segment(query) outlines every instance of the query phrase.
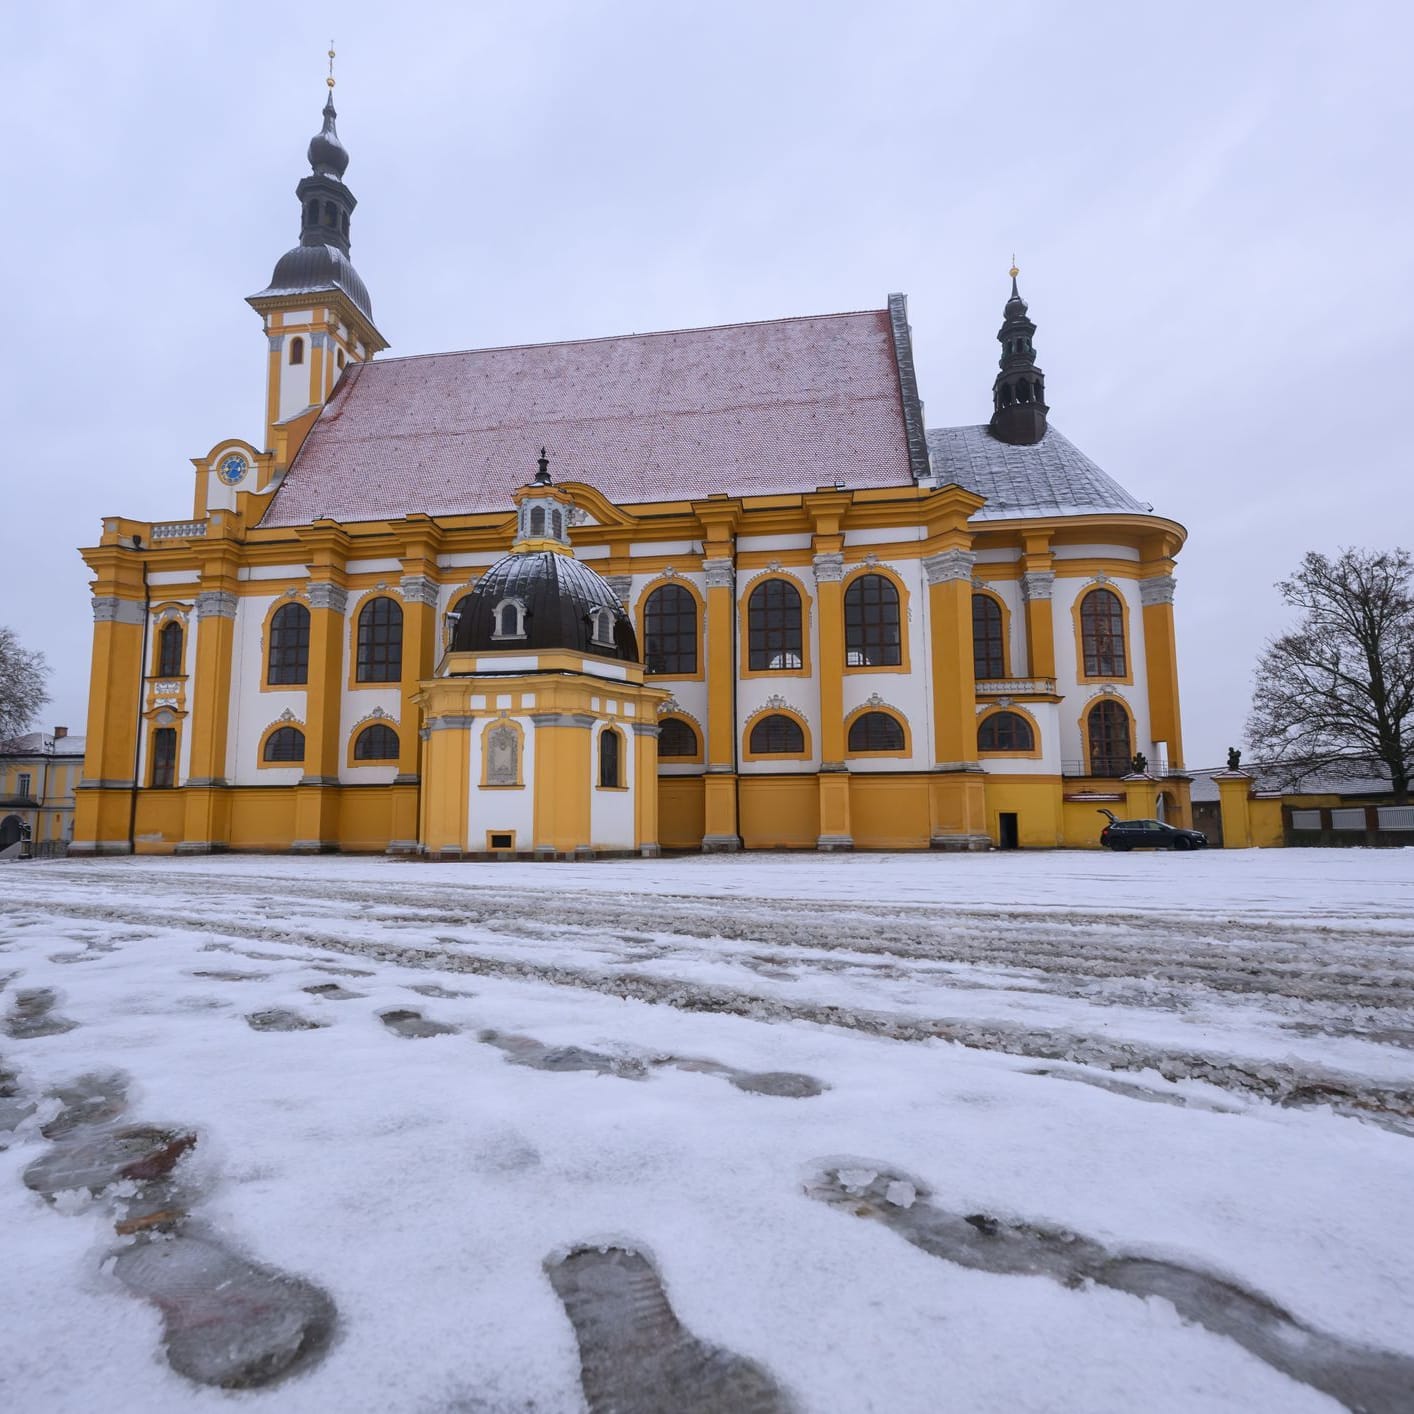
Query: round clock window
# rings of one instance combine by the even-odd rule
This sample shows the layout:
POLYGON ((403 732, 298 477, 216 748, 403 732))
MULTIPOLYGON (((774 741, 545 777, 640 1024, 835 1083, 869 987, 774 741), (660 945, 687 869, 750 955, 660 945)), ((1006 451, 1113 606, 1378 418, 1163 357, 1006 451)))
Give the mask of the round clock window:
POLYGON ((222 481, 228 485, 234 486, 243 480, 248 470, 248 463, 241 455, 230 455, 220 463, 219 474, 222 481))

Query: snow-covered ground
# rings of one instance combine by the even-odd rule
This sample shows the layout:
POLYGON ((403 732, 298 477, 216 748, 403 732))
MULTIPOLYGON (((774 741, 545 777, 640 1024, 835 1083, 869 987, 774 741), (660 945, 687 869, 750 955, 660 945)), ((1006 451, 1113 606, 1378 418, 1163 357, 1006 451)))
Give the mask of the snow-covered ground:
POLYGON ((560 865, 423 865, 371 859, 225 858, 0 864, 0 1127, 0 1271, 0 1407, 22 1411, 181 1411, 241 1405, 284 1411, 833 1411, 1165 1414, 1414 1410, 1414 851, 1290 851, 1161 856, 1077 854, 744 856, 560 865), (238 1393, 200 1383, 208 1340, 244 1340, 242 1320, 314 1333, 287 1377, 238 1393), (119 1182, 112 1139, 147 1149, 119 1182), (92 1160, 97 1196, 67 1178, 92 1160))

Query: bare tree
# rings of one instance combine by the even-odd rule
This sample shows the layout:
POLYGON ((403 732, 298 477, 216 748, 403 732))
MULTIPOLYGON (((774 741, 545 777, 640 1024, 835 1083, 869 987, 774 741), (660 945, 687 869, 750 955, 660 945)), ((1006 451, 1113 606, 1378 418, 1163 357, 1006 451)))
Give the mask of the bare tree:
POLYGON ((24 649, 16 633, 8 627, 0 626, 0 744, 25 731, 49 699, 46 685, 50 669, 41 651, 24 649))
POLYGON ((1271 640, 1259 662, 1247 737, 1258 759, 1283 769, 1292 782, 1324 768, 1342 766, 1357 772, 1388 774, 1397 800, 1407 802, 1414 759, 1414 558, 1406 550, 1372 551, 1345 549, 1335 560, 1309 551, 1295 576, 1276 585, 1285 601, 1304 615, 1295 630, 1271 640))

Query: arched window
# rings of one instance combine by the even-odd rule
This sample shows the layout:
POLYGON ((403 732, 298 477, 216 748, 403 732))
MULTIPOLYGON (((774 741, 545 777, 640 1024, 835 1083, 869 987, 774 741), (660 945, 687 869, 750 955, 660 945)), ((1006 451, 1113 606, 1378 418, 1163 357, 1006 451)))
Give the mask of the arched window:
POLYGON ((698 628, 696 599, 682 586, 669 584, 656 589, 649 595, 644 611, 646 671, 650 674, 667 675, 692 675, 698 671, 698 628))
POLYGON ((310 225, 314 225, 318 223, 319 215, 319 204, 317 200, 311 200, 308 204, 306 210, 306 223, 310 225))
POLYGON ((599 787, 604 788, 613 788, 621 786, 621 740, 618 732, 612 728, 606 728, 599 735, 599 787))
POLYGON ((1124 619, 1122 605, 1117 593, 1102 588, 1090 591, 1082 601, 1080 613, 1085 676, 1091 677, 1122 677, 1127 673, 1124 634, 1124 619))
POLYGON ((444 616, 444 632, 448 645, 455 635, 458 623, 469 600, 471 591, 467 590, 458 596, 450 605, 444 616))
POLYGON ((176 729, 168 727, 157 727, 152 734, 152 746, 150 783, 153 788, 172 788, 175 784, 176 754, 176 729))
POLYGON ((289 362, 292 365, 301 365, 304 361, 304 341, 302 337, 297 336, 291 339, 290 347, 289 362))
POLYGON ((1091 776, 1121 777, 1129 772, 1132 754, 1128 716, 1123 706, 1115 699, 1105 699, 1096 704, 1090 711, 1087 721, 1087 733, 1090 757, 1089 766, 1091 776))
POLYGON ((330 201, 326 201, 323 208, 324 224, 331 226, 337 226, 338 213, 335 204, 330 201))
POLYGON ((493 639, 520 639, 525 637, 524 623, 525 609, 524 602, 518 599, 510 598, 500 601, 493 610, 494 631, 492 635, 493 639))
POLYGON ((788 580, 773 578, 761 583, 752 591, 748 601, 748 666, 751 671, 793 670, 803 667, 802 605, 798 590, 788 580))
POLYGON ((590 610, 588 616, 591 623, 591 645, 613 648, 615 645, 615 615, 613 610, 605 605, 590 610))
POLYGON ((263 761, 273 763, 302 763, 305 757, 305 737, 303 732, 295 727, 285 726, 277 729, 266 738, 263 753, 263 761))
POLYGON ((279 608, 271 620, 267 680, 270 685, 301 685, 307 683, 310 628, 310 614, 302 604, 290 603, 279 608))
POLYGON ((691 724, 681 718, 670 717, 661 721, 658 749, 659 759, 684 758, 695 758, 699 752, 697 735, 691 724))
POLYGON ((401 678, 403 617, 401 607, 390 598, 381 596, 368 601, 359 613, 357 634, 356 682, 397 682, 401 678))
POLYGON ((364 728, 355 739, 353 756, 356 761, 384 761, 397 760, 399 753, 399 740, 396 732, 384 724, 376 723, 364 728))
POLYGON ((974 665, 975 679, 990 679, 1006 677, 1002 608, 996 599, 986 593, 974 593, 972 597, 972 610, 974 665))
POLYGON ((563 539, 563 523, 562 512, 558 509, 552 509, 550 516, 550 533, 555 539, 563 539))
POLYGON ((851 581, 844 595, 846 662, 849 666, 894 666, 901 664, 900 612, 898 591, 886 576, 865 573, 851 581))
POLYGON ((1028 752, 1034 750, 1034 735, 1030 723, 1017 712, 1001 711, 986 716, 978 728, 978 749, 982 752, 1028 752))
POLYGON ((749 751, 755 755, 777 755, 802 754, 805 749, 803 730, 798 722, 790 717, 777 713, 762 717, 753 725, 748 742, 749 751))
POLYGON ((848 751, 855 752, 902 751, 905 746, 905 737, 902 725, 892 714, 878 711, 870 711, 861 714, 851 722, 847 739, 848 751))
POLYGON ((162 677, 174 677, 183 674, 183 657, 184 633, 181 624, 175 620, 171 620, 159 631, 159 647, 157 673, 162 677))
POLYGON ((529 519, 529 535, 534 536, 544 536, 546 528, 546 515, 545 506, 537 505, 531 508, 529 519))

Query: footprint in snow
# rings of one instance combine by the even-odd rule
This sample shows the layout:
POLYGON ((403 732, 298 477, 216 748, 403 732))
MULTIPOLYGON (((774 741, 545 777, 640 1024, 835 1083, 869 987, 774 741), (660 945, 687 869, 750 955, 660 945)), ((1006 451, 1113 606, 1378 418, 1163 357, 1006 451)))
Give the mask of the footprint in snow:
POLYGON ((197 970, 192 972, 190 976, 206 979, 233 982, 249 982, 269 980, 269 973, 246 972, 233 970, 197 970))
POLYGON ((1414 1386, 1414 1358, 1343 1341, 1307 1325, 1260 1293, 1199 1270, 1163 1260, 1111 1252, 1099 1243, 1067 1231, 1000 1219, 983 1213, 961 1215, 933 1206, 928 1188, 912 1176, 863 1160, 825 1166, 806 1188, 807 1195, 843 1211, 878 1221, 927 1253, 965 1267, 1000 1274, 1043 1275, 1074 1289, 1091 1282, 1142 1298, 1156 1297, 1169 1301, 1183 1318, 1234 1341, 1274 1368, 1334 1398, 1356 1414, 1409 1414, 1414 1386))
POLYGON ((79 1023, 53 1014, 56 997, 51 989, 39 988, 17 991, 12 1012, 4 1023, 5 1032, 13 1039, 19 1040, 39 1038, 67 1032, 75 1028, 79 1023))
POLYGON ((396 1035, 408 1039, 417 1039, 458 1033, 461 1028, 453 1025, 427 1020, 418 1011, 407 1009, 395 1009, 381 1013, 380 1018, 385 1026, 396 1035))
POLYGON ((427 984, 409 984, 409 989, 425 997, 440 999, 450 999, 469 998, 475 996, 475 992, 450 989, 439 984, 429 983, 427 984))
POLYGON ((709 1060, 670 1057, 657 1063, 685 1071, 723 1076, 735 1087, 745 1092, 785 1098, 808 1098, 820 1095, 829 1087, 822 1082, 806 1074, 793 1072, 749 1072, 709 1060))
POLYGON ((552 1072, 587 1071, 633 1079, 644 1079, 648 1069, 642 1060, 608 1055, 573 1046, 551 1047, 531 1037, 483 1029, 478 1035, 478 1040, 502 1050, 510 1063, 552 1072))
POLYGON ((590 1414, 790 1414, 795 1406, 765 1368, 751 1360, 701 1340, 684 1327, 671 1306, 657 1270, 646 1255, 617 1245, 605 1248, 586 1246, 545 1262, 545 1271, 573 1326, 579 1350, 581 1385, 590 1414))
POLYGON ((311 995, 329 1000, 345 1000, 361 998, 367 994, 350 990, 337 983, 325 983, 306 986, 302 989, 311 995))
POLYGON ((327 1023, 305 1017, 296 1012, 281 1008, 272 1008, 248 1014, 244 1019, 253 1030, 260 1032, 289 1032, 306 1031, 325 1028, 327 1023))

